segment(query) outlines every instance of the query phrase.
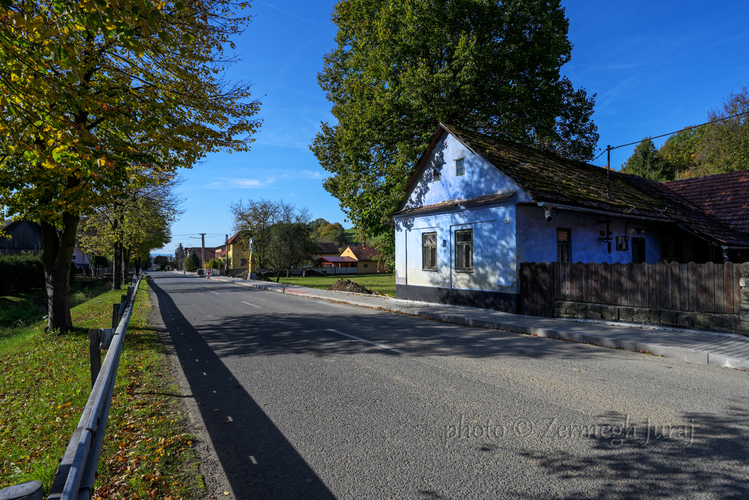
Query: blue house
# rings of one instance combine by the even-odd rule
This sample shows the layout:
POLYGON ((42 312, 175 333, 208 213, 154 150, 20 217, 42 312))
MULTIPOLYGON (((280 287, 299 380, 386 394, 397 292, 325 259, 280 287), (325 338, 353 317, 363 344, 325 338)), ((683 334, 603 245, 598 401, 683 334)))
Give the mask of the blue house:
POLYGON ((518 278, 520 263, 527 262, 656 263, 665 260, 684 262, 723 262, 730 250, 749 249, 749 234, 738 233, 716 218, 660 183, 559 157, 555 154, 441 124, 408 183, 407 195, 394 216, 396 243, 396 293, 398 298, 484 307, 510 312, 518 312, 520 286, 518 278))

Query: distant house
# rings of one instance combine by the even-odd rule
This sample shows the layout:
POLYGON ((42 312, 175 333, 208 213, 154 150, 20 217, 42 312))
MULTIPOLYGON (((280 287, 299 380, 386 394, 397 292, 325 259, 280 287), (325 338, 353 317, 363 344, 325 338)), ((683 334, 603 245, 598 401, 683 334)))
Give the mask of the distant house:
POLYGON ((39 253, 42 251, 42 244, 41 227, 36 222, 28 221, 15 221, 3 227, 3 231, 6 236, 0 237, 0 255, 12 255, 26 252, 39 253))
POLYGON ((318 252, 314 259, 322 257, 327 257, 338 256, 340 253, 338 248, 336 244, 332 242, 317 242, 314 244, 318 247, 318 252))
POLYGON ((377 261, 378 253, 374 248, 361 245, 362 246, 353 246, 349 245, 339 256, 343 258, 353 259, 358 269, 358 274, 367 274, 381 272, 377 261))
MULTIPOLYGON (((724 258, 749 251, 749 234, 741 231, 740 223, 732 225, 730 208, 719 208, 713 213, 663 184, 576 161, 563 159, 553 154, 470 131, 462 130, 441 124, 407 184, 407 194, 394 216, 396 245, 396 293, 399 298, 479 306, 517 313, 519 292, 518 271, 522 262, 656 263, 665 260, 683 262, 723 262, 724 258)), ((746 210, 738 218, 746 218, 746 210)))
POLYGON ((71 260, 76 270, 77 269, 88 269, 91 264, 89 257, 89 254, 84 253, 76 244, 71 260))
POLYGON ((191 251, 194 251, 200 261, 202 261, 204 254, 204 264, 208 264, 208 262, 216 256, 216 249, 213 247, 185 247, 185 255, 189 255, 191 251))
POLYGON ((230 268, 234 270, 238 270, 242 269, 247 270, 249 267, 248 252, 244 249, 247 245, 247 238, 244 231, 240 231, 230 237, 226 245, 226 254, 228 258, 230 268))
MULTIPOLYGON (((740 171, 669 182, 664 183, 669 189, 685 198, 697 206, 706 213, 718 219, 735 232, 749 235, 749 170, 740 171)), ((749 251, 737 249, 728 249, 727 256, 731 262, 749 262, 749 251)))

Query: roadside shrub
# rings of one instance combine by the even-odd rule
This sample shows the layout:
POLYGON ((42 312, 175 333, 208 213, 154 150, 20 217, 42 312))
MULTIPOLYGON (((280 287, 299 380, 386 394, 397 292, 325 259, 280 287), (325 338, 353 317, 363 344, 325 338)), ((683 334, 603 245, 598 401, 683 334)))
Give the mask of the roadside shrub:
POLYGON ((0 256, 0 295, 6 295, 11 293, 24 292, 28 291, 34 288, 40 288, 44 287, 44 273, 41 256, 30 254, 24 254, 20 255, 6 255, 0 256))
POLYGON ((214 258, 210 259, 207 265, 209 269, 221 269, 223 266, 222 260, 214 258))

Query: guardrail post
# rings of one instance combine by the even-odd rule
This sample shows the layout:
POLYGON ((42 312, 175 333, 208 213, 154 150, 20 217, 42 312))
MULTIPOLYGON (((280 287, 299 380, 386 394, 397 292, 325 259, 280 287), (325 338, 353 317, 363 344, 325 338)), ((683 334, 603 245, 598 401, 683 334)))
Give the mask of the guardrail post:
POLYGON ((119 311, 120 305, 118 302, 117 304, 113 304, 112 317, 112 328, 115 329, 117 328, 119 321, 118 317, 119 315, 119 311))
POLYGON ((4 488, 0 492, 0 500, 43 500, 43 486, 41 481, 30 481, 4 488))
POLYGON ((121 299, 118 311, 118 318, 117 325, 121 321, 124 314, 127 308, 128 300, 127 296, 122 294, 121 299))
POLYGON ((88 334, 89 338, 90 365, 91 375, 91 384, 93 388, 101 368, 101 351, 100 347, 101 337, 101 329, 90 329, 88 334))

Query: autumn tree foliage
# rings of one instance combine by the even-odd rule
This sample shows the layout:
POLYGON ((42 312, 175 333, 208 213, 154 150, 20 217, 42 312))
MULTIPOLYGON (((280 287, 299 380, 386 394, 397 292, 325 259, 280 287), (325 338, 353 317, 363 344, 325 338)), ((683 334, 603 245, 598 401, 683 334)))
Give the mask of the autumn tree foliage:
POLYGON ((554 150, 563 157, 590 160, 599 136, 591 119, 595 99, 560 75, 561 67, 570 60, 572 46, 567 38, 568 22, 559 1, 483 0, 347 0, 336 3, 332 17, 338 28, 335 48, 325 56, 324 67, 317 77, 331 104, 336 123, 323 123, 311 147, 322 167, 332 174, 323 185, 336 198, 354 227, 372 237, 385 234, 383 252, 392 254, 394 238, 389 220, 403 196, 408 177, 441 122, 524 143, 554 150))
POLYGON ((188 168, 210 152, 221 150, 247 150, 259 123, 254 118, 260 103, 251 99, 249 85, 229 85, 221 77, 232 57, 223 52, 234 48, 231 40, 249 21, 238 5, 225 0, 185 0, 177 2, 146 0, 100 2, 93 0, 24 0, 0 3, 0 206, 7 218, 38 220, 42 226, 44 267, 49 308, 48 328, 67 332, 70 326, 68 275, 79 219, 135 186, 140 187, 158 179, 168 179, 178 168, 188 168))

